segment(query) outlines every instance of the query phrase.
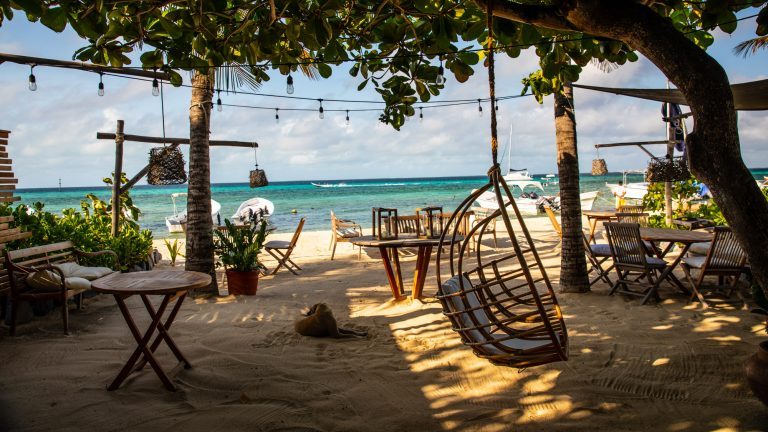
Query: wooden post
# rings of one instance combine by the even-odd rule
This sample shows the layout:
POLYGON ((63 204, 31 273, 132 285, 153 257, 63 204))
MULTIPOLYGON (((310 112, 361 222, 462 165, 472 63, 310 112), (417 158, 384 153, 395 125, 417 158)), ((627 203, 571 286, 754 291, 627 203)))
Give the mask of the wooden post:
POLYGON ((113 183, 112 204, 112 236, 115 237, 119 234, 119 226, 121 209, 120 196, 120 191, 122 172, 123 149, 124 135, 124 120, 118 120, 115 138, 116 149, 115 160, 115 167, 113 183))

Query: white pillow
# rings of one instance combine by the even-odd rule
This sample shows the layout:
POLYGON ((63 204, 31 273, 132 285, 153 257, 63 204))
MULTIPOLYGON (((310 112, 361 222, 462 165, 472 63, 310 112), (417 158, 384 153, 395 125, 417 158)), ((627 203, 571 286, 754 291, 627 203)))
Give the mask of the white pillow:
POLYGON ((86 279, 92 281, 110 274, 114 272, 112 269, 105 267, 92 267, 80 266, 79 264, 72 262, 67 262, 54 265, 64 273, 65 278, 74 277, 86 279))
MULTIPOLYGON (((55 292, 60 290, 60 276, 52 270, 42 270, 40 271, 31 273, 26 277, 26 282, 29 287, 42 291, 55 292)), ((68 290, 83 290, 90 289, 90 281, 79 277, 65 277, 65 285, 68 290)))

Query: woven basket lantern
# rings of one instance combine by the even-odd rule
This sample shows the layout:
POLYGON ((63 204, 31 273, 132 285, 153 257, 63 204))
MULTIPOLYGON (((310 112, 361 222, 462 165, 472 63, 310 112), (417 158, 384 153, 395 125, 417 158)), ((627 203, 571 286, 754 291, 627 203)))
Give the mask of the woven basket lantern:
POLYGON ((255 188, 267 186, 269 183, 265 171, 259 168, 250 171, 250 187, 255 188))
POLYGON ((675 157, 667 156, 665 157, 652 158, 649 162, 646 175, 646 181, 651 182, 669 182, 684 181, 689 179, 691 175, 686 163, 683 157, 675 157))
POLYGON ((591 172, 593 176, 602 176, 608 174, 607 165, 605 159, 593 159, 591 172))
POLYGON ((147 180, 150 185, 164 185, 183 184, 187 182, 187 175, 185 171, 185 161, 182 153, 178 148, 172 147, 158 147, 150 150, 149 170, 147 180))

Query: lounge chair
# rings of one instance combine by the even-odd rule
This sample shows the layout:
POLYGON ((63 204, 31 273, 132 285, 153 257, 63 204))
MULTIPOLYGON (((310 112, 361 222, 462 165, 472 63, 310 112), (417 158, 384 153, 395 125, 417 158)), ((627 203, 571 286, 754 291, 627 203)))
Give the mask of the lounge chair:
MULTIPOLYGON (((337 243, 342 242, 351 242, 351 239, 362 236, 363 234, 361 226, 353 221, 350 220, 338 219, 333 211, 330 212, 331 220, 331 243, 329 247, 332 251, 331 260, 335 259, 334 258, 337 243)), ((359 259, 363 248, 359 247, 359 259)))
POLYGON ((289 258, 297 242, 305 222, 305 218, 301 218, 297 228, 290 242, 278 240, 269 241, 264 246, 265 250, 276 259, 278 263, 274 270, 270 274, 275 275, 281 267, 285 266, 289 271, 295 275, 299 275, 295 270, 301 270, 301 268, 289 258))
POLYGON ((718 276, 718 285, 706 287, 714 291, 722 287, 726 288, 723 299, 727 303, 735 290, 740 301, 745 302, 736 286, 741 274, 746 271, 747 256, 739 244, 730 228, 726 227, 716 227, 714 231, 714 237, 707 254, 684 257, 680 265, 692 289, 691 302, 696 297, 706 309, 709 305, 707 299, 702 292, 704 279, 707 275, 718 276), (732 282, 725 286, 724 282, 725 277, 733 277, 732 282), (698 271, 698 276, 695 280, 691 274, 694 270, 698 271))

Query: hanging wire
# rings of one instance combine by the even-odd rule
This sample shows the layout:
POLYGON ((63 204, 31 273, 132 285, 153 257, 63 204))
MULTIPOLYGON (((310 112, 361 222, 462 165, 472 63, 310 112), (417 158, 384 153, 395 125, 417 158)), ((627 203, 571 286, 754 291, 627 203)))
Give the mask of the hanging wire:
MULTIPOLYGON (((493 42, 494 35, 493 30, 493 4, 494 0, 488 0, 487 8, 488 48, 488 69, 489 91, 489 99, 492 101, 496 99, 495 82, 495 68, 493 42)), ((498 165, 498 145, 497 122, 497 113, 495 109, 492 109, 490 114, 491 120, 491 143, 492 159, 494 167, 498 165)))

